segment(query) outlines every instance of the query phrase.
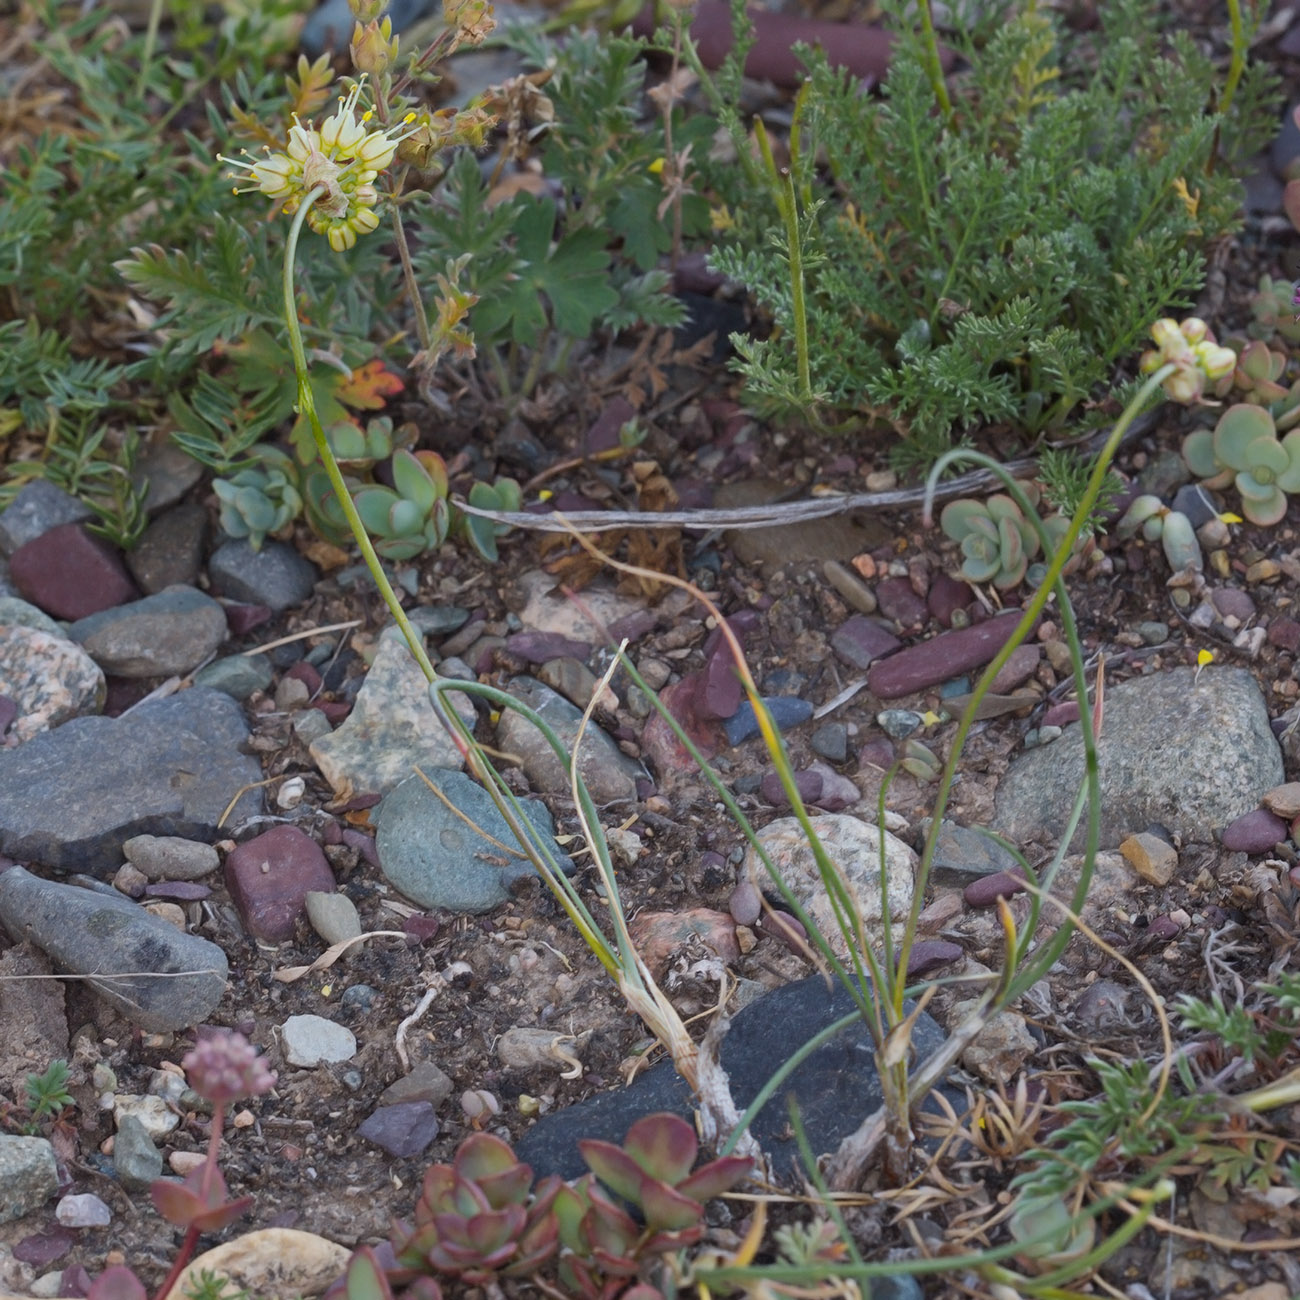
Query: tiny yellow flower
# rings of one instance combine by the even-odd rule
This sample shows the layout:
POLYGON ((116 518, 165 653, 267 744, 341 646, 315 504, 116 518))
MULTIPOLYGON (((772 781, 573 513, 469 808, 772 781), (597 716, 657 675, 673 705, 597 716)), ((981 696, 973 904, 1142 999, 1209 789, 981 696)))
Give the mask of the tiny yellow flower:
POLYGON ((1203 648, 1197 653, 1197 663, 1199 668, 1203 668, 1214 661, 1214 652, 1203 648))
POLYGON ((1232 512, 1222 512, 1217 516, 1221 521, 1227 524, 1240 524, 1244 521, 1242 517, 1232 512))
POLYGON ((648 163, 647 170, 653 175, 659 175, 663 172, 666 161, 664 157, 659 157, 648 163))

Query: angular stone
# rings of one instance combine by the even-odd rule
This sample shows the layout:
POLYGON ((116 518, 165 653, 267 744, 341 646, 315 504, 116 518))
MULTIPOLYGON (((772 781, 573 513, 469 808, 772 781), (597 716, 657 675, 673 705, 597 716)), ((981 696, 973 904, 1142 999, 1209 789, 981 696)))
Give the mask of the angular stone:
POLYGON ((1015 858, 999 844, 976 830, 945 819, 941 824, 931 865, 931 880, 936 884, 959 887, 964 887, 974 879, 1012 870, 1017 866, 1015 858))
POLYGON ((13 1135, 0 1135, 0 1224, 21 1218, 39 1208, 56 1192, 58 1184, 57 1165, 51 1144, 45 1138, 13 1135))
POLYGON ((193 676, 194 685, 218 690, 240 701, 247 700, 255 691, 268 689, 273 679, 273 671, 269 658, 263 654, 251 655, 237 655, 214 660, 193 676))
POLYGON ((1146 831, 1127 837, 1119 846, 1122 855, 1142 878, 1150 883, 1163 887, 1171 880, 1178 863, 1178 854, 1173 846, 1158 836, 1146 831))
MULTIPOLYGON (((469 913, 482 913, 508 900, 519 882, 536 874, 527 858, 505 855, 498 844, 516 848, 514 836, 486 790, 461 773, 442 770, 428 773, 450 805, 464 817, 455 815, 419 776, 410 777, 384 798, 375 815, 377 830, 375 842, 383 875, 406 896, 422 906, 469 913), (483 837, 474 826, 499 843, 483 837)), ((553 841, 554 822, 544 805, 532 799, 521 803, 527 818, 548 843, 553 841)), ((573 862, 556 847, 552 850, 566 875, 574 870, 573 862)))
POLYGON ((196 688, 143 704, 123 718, 79 717, 0 756, 0 851, 18 859, 64 869, 111 874, 121 863, 121 843, 135 834, 160 834, 212 840, 232 800, 239 796, 227 819, 234 825, 263 811, 262 789, 246 789, 262 779, 260 763, 238 751, 249 735, 241 708, 228 695, 196 688))
MULTIPOLYGON (((657 710, 647 717, 641 736, 642 751, 661 784, 668 787, 699 772, 695 761, 657 710)), ((695 711, 697 678, 692 675, 662 688, 658 701, 678 722, 706 761, 714 757, 722 746, 725 738, 717 724, 698 717, 695 711)))
POLYGON ((191 587, 178 586, 76 621, 69 627, 69 637, 80 644, 109 675, 132 678, 183 675, 207 659, 226 638, 228 630, 224 611, 216 601, 191 587))
POLYGON ((697 679, 696 694, 696 712, 702 719, 719 721, 731 718, 738 710, 744 697, 744 692, 729 645, 721 641, 710 655, 697 679))
POLYGON ((125 1115, 119 1124, 114 1140, 113 1155, 114 1171, 127 1190, 139 1191, 146 1190, 154 1180, 162 1176, 163 1158, 142 1122, 135 1115, 125 1115))
POLYGON ((849 666, 865 671, 874 662, 898 650, 901 644, 897 637, 877 622, 863 615, 854 615, 847 620, 831 635, 831 645, 836 654, 849 666))
POLYGON ((448 1100, 454 1090, 454 1082, 436 1065, 428 1061, 415 1064, 410 1073, 391 1084, 380 1094, 379 1105, 386 1106, 415 1102, 426 1102, 435 1110, 448 1100))
MULTIPOLYGON (((961 1061, 966 1068, 991 1083, 1005 1085, 1018 1073, 1026 1060, 1038 1050, 1038 1043, 1030 1032, 1024 1018, 1016 1012, 1003 1011, 988 1021, 974 1041, 962 1054, 961 1061)), ((979 1006, 975 999, 954 1004, 951 1014, 951 1025, 958 1025, 979 1006)))
POLYGON ((122 846, 124 857, 150 881, 170 880, 179 881, 198 880, 216 870, 220 865, 219 853, 212 845, 178 837, 141 835, 132 837, 124 842, 122 846))
POLYGON ((587 642, 569 638, 557 633, 545 633, 533 631, 524 631, 507 636, 504 647, 512 655, 530 664, 543 664, 553 660, 566 657, 584 661, 591 654, 591 645, 587 642))
MULTIPOLYGON (((543 684, 558 692, 580 709, 585 709, 599 685, 599 679, 583 662, 571 657, 562 657, 547 662, 538 669, 536 676, 543 684)), ((613 691, 606 686, 599 705, 612 713, 619 703, 613 691)))
POLYGON ((340 1063, 351 1060, 357 1053, 357 1042, 355 1036, 349 1029, 323 1017, 311 1014, 290 1016, 280 1029, 281 1046, 286 1064, 296 1068, 316 1068, 324 1064, 340 1063))
POLYGON ((697 908, 678 912, 639 912, 629 926, 633 945, 657 980, 662 978, 671 959, 680 950, 696 951, 696 945, 701 945, 718 956, 724 964, 731 965, 739 960, 740 954, 735 931, 735 922, 730 915, 705 908, 697 908))
POLYGON ((1037 670, 1041 657, 1040 647, 1036 644, 1022 644, 1014 649, 1008 660, 995 676, 990 688, 990 694, 1008 694, 1026 682, 1037 670))
MULTIPOLYGON (((461 769, 463 758, 433 709, 425 677, 404 642, 394 635, 384 634, 349 717, 333 733, 321 737, 310 746, 310 753, 339 798, 368 793, 386 794, 411 775, 413 769, 461 769)), ((476 721, 475 711, 465 695, 453 693, 445 697, 471 729, 476 721)))
POLYGON ((138 487, 146 487, 145 510, 151 515, 157 515, 180 501, 203 477, 203 466, 171 440, 152 443, 143 448, 132 469, 132 482, 138 487))
MULTIPOLYGON (((1187 843, 1212 843, 1224 826, 1256 807, 1261 795, 1283 781, 1282 753, 1271 731, 1265 703, 1253 675, 1244 668, 1211 666, 1199 671, 1185 666, 1107 686, 1100 747, 1101 847, 1114 848, 1133 827, 1160 824, 1187 843)), ((1060 838, 1084 774, 1082 742, 1074 725, 1049 747, 1031 749, 1015 758, 997 786, 993 828, 1019 844, 1060 838)), ((1086 829, 1080 825, 1073 842, 1076 852, 1082 848, 1086 829)))
POLYGON ((964 954, 960 945, 950 941, 934 939, 926 939, 915 942, 909 953, 907 972, 909 978, 920 977, 962 958, 964 954))
POLYGON ((1300 782, 1288 782, 1267 792, 1261 799, 1262 805, 1271 812, 1288 821, 1300 816, 1300 782))
POLYGON ((357 1132, 359 1136, 373 1143, 395 1159, 412 1158, 421 1155, 438 1135, 440 1127, 432 1105, 422 1100, 379 1107, 359 1125, 357 1132))
MULTIPOLYGON (((599 580, 583 590, 581 602, 572 600, 559 591, 554 576, 536 569, 519 577, 518 588, 525 605, 518 613, 524 626, 539 632, 552 633, 586 643, 604 644, 606 631, 622 620, 643 612, 643 603, 637 599, 616 593, 607 582, 599 580)), ((670 595, 665 602, 669 608, 663 612, 667 615, 680 610, 685 602, 670 595)))
MULTIPOLYGON (((763 699, 776 730, 784 731, 808 721, 814 712, 811 702, 792 696, 776 696, 763 699)), ((733 715, 722 724, 729 745, 734 747, 755 736, 760 734, 760 727, 752 704, 746 699, 733 715)))
MULTIPOLYGON (((635 798, 637 779, 645 774, 640 764, 622 753, 609 735, 593 722, 582 733, 578 769, 596 805, 635 798)), ((516 756, 534 789, 544 793, 567 793, 570 789, 568 759, 563 760, 553 751, 540 731, 516 709, 503 709, 497 729, 497 746, 503 751, 516 756)), ((555 732, 566 753, 571 753, 576 742, 583 712, 534 678, 519 677, 510 682, 508 692, 535 711, 555 732)))
POLYGON ((48 479, 34 478, 23 486, 0 515, 0 552, 9 557, 22 546, 58 526, 83 523, 93 519, 93 512, 79 499, 60 488, 48 479))
MULTIPOLYGON (((880 868, 882 838, 884 843, 884 865, 889 922, 903 920, 911 906, 917 857, 913 850, 895 836, 860 818, 842 814, 825 814, 815 817, 812 824, 829 858, 840 866, 859 909, 868 939, 877 942, 886 920, 882 911, 880 868)), ((847 948, 807 838, 796 818, 786 817, 774 821, 758 832, 758 838, 777 870, 837 953, 847 955, 847 948)), ((752 846, 747 849, 741 873, 765 887, 769 881, 767 871, 752 846)))
POLYGON ((83 649, 64 637, 26 626, 0 624, 0 693, 12 701, 16 711, 10 732, 22 743, 75 717, 100 712, 107 694, 104 673, 83 649))
POLYGON ((212 592, 241 602, 264 605, 275 611, 282 611, 302 603, 311 596, 318 575, 315 567, 294 549, 276 541, 265 541, 260 551, 254 551, 245 539, 225 543, 209 558, 208 571, 212 592))
POLYGON ((1288 823, 1266 809, 1260 808, 1246 813, 1230 822, 1222 831, 1222 844, 1225 849, 1254 855, 1270 852, 1275 845, 1286 840, 1289 835, 1288 823))
MULTIPOLYGON (((832 1151, 881 1103, 880 1083, 874 1067, 874 1049, 866 1025, 859 1019, 806 1057, 760 1109, 752 1125, 756 1137, 783 1177, 801 1168, 797 1145, 790 1135, 788 1100, 793 1095, 815 1156, 832 1151)), ((849 991, 837 982, 831 990, 819 975, 782 986, 746 1006, 736 1014, 719 1052, 737 1105, 743 1110, 772 1076, 774 1063, 787 1060, 809 1040, 855 1008, 849 991)), ((539 1178, 552 1173, 574 1179, 587 1171, 576 1142, 589 1137, 621 1143, 633 1121, 645 1114, 665 1110, 691 1117, 694 1103, 689 1087, 666 1060, 638 1074, 633 1084, 598 1093, 582 1102, 544 1117, 514 1144, 518 1158, 530 1164, 539 1178)), ((928 1014, 919 1014, 911 1036, 915 1061, 923 1061, 942 1046, 947 1035, 928 1014)), ((958 1109, 964 1103, 956 1090, 948 1090, 958 1109)), ((921 1110, 938 1109, 937 1101, 922 1101, 921 1110)), ((873 1278, 871 1295, 876 1300, 878 1288, 873 1278)))
POLYGON ((942 633, 933 638, 908 647, 871 668, 868 675, 868 688, 880 699, 893 699, 923 690, 988 663, 999 652, 1015 630, 1020 618, 1019 610, 1009 612, 976 625, 942 633))
POLYGON ((968 584, 946 573, 940 573, 933 579, 927 597, 927 606, 931 614, 946 628, 954 626, 954 618, 960 610, 964 613, 974 601, 974 593, 968 584))
POLYGON ((200 1023, 216 1008, 225 990, 227 963, 223 950, 203 938, 182 932, 111 890, 107 893, 44 880, 19 866, 0 873, 0 921, 16 940, 25 938, 42 949, 63 972, 86 976, 94 990, 134 1023, 151 1032, 169 1032, 200 1023))
POLYGON ((1270 620, 1267 631, 1269 643, 1293 654, 1300 650, 1300 622, 1283 616, 1275 616, 1270 620))
POLYGON ((311 891, 334 891, 335 879, 321 847, 299 827, 282 824, 242 844, 227 854, 223 877, 246 930, 257 939, 274 944, 291 939, 297 919, 304 913, 306 896, 311 891))
POLYGON ((75 620, 134 599, 136 590, 118 556, 108 545, 87 533, 81 525, 68 523, 56 527, 18 548, 9 559, 13 583, 25 599, 56 618, 75 620))
POLYGON ((823 725, 813 732, 809 742, 813 751, 831 763, 845 763, 848 757, 848 736, 846 724, 837 722, 832 722, 823 725))
POLYGON ((883 579, 877 584, 876 595, 881 613, 905 630, 921 629, 928 620, 929 612, 926 601, 916 594, 907 578, 893 577, 883 579))
POLYGON ((195 586, 199 575, 208 520, 206 509, 199 503, 176 506, 151 522, 132 551, 127 554, 127 564, 141 590, 148 594, 155 594, 175 585, 195 586))

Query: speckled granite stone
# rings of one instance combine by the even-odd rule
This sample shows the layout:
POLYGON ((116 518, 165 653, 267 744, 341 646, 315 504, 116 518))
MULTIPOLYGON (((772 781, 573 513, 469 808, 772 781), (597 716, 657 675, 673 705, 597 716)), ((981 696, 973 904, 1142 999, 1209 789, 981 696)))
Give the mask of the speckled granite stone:
POLYGON ((19 710, 8 734, 22 743, 77 716, 98 713, 103 707, 106 689, 104 674, 82 648, 67 639, 27 625, 0 625, 0 694, 12 699, 19 710))

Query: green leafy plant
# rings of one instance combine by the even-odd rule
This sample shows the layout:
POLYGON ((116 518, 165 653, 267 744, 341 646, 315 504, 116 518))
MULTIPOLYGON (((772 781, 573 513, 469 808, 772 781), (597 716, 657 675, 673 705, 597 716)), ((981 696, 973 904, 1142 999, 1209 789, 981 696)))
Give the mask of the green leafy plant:
POLYGON ((400 449, 391 460, 394 488, 374 485, 361 488, 353 494, 357 512, 374 540, 376 553, 387 558, 397 560, 408 559, 441 545, 447 536, 450 524, 450 512, 447 499, 448 485, 445 463, 435 452, 414 453, 400 449))
POLYGON ((736 341, 750 395, 848 429, 884 417, 904 436, 913 462, 929 463, 972 423, 1009 423, 1028 434, 1057 429, 1106 382, 1161 308, 1193 298, 1203 275, 1202 247, 1237 221, 1238 189, 1215 144, 1259 137, 1266 88, 1255 78, 1224 121, 1213 109, 1215 70, 1184 33, 1161 31, 1158 11, 1138 0, 1104 5, 1096 39, 1062 32, 1044 7, 1020 5, 981 46, 958 33, 952 41, 971 66, 952 104, 947 104, 931 31, 914 34, 901 6, 888 5, 897 33, 882 97, 866 95, 817 51, 807 52, 808 77, 797 103, 787 179, 767 181, 735 114, 728 116, 740 165, 709 170, 709 179, 728 203, 716 268, 749 287, 781 334, 770 342, 736 341))
POLYGON ((1252 321, 1248 329, 1251 336, 1268 342, 1279 336, 1288 343, 1300 343, 1300 322, 1293 299, 1294 291, 1291 283, 1274 280, 1266 274, 1261 277, 1258 290, 1250 299, 1252 321))
POLYGON ((943 533, 960 543, 962 556, 961 576, 972 582, 991 582, 1000 589, 1014 587, 1024 579, 1029 561, 1039 549, 1037 533, 1025 518, 1016 502, 1008 496, 996 494, 983 501, 966 498, 950 502, 942 511, 940 522, 943 533))
MULTIPOLYGON (((1092 459, 1069 447, 1056 448, 1046 447, 1038 457, 1037 477, 1044 498, 1063 516, 1072 517, 1087 489, 1093 463, 1092 459)), ((1085 532, 1091 535, 1101 530, 1102 522, 1111 511, 1116 501, 1123 494, 1123 484, 1112 469, 1107 474, 1097 500, 1084 524, 1085 532)))
POLYGON ((25 1087, 28 1113, 33 1124, 39 1124, 41 1120, 58 1117, 63 1109, 76 1103, 67 1089, 70 1073, 68 1062, 56 1058, 43 1073, 33 1073, 26 1076, 25 1087))
POLYGON ((1241 402, 1225 409, 1213 431, 1201 428, 1188 435, 1181 448, 1189 467, 1211 487, 1235 486, 1242 500, 1242 513, 1252 522, 1265 527, 1280 522, 1287 510, 1287 494, 1300 491, 1300 430, 1293 427, 1300 422, 1300 400, 1277 421, 1268 408, 1241 402), (1290 430, 1279 439, 1279 428, 1290 430))
POLYGON ((302 508, 302 499, 298 490, 296 469, 291 458, 277 448, 262 445, 255 453, 255 464, 238 472, 228 479, 215 479, 212 485, 220 503, 220 523, 226 534, 233 538, 247 538, 253 550, 259 550, 268 534, 282 532, 297 518, 302 508))
POLYGON ((1204 560, 1195 531, 1187 514, 1168 508, 1160 498, 1151 494, 1143 494, 1134 499, 1116 525, 1115 536, 1121 540, 1129 540, 1140 531, 1145 539, 1152 542, 1159 541, 1170 566, 1176 574, 1189 569, 1200 573, 1204 567, 1204 560))

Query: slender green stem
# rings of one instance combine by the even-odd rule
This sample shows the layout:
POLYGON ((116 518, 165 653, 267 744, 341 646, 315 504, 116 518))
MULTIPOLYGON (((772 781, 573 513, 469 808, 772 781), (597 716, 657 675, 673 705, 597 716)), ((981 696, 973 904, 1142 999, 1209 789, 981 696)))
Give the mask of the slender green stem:
POLYGON ((931 9, 931 0, 920 0, 919 9, 924 47, 926 72, 933 92, 950 129, 955 125, 955 117, 943 74, 931 9))
MULTIPOLYGON (((394 201, 391 207, 394 240, 398 253, 408 298, 415 315, 417 336, 421 351, 428 352, 432 345, 432 337, 419 283, 415 274, 398 202, 394 201)), ((394 184, 392 194, 394 200, 401 194, 405 176, 405 170, 394 184)))
POLYGON ((282 281, 284 312, 298 385, 298 410, 307 416, 318 452, 330 483, 357 542, 376 587, 401 631, 414 657, 429 683, 438 678, 425 649, 423 638, 410 623, 387 577, 354 504, 346 483, 326 437, 315 406, 299 321, 294 286, 296 251, 302 225, 311 207, 325 191, 318 186, 304 198, 295 215, 286 241, 282 281))
POLYGON ((151 0, 139 72, 136 85, 136 96, 143 96, 151 67, 156 46, 164 0, 151 0))
POLYGON ((1229 68, 1225 80, 1217 111, 1224 117, 1229 113, 1241 77, 1245 66, 1246 42, 1240 4, 1240 0, 1228 0, 1231 31, 1231 51, 1229 68))

